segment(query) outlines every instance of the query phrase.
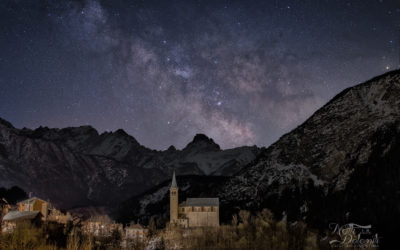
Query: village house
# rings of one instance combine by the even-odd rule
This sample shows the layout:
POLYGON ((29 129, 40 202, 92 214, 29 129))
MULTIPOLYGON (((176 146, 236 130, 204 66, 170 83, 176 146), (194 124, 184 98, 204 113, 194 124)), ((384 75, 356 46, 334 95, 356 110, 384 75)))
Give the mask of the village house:
POLYGON ((58 210, 53 207, 51 207, 49 211, 49 213, 47 217, 47 221, 54 222, 55 222, 66 225, 69 222, 73 221, 73 219, 72 215, 68 212, 64 213, 59 210, 58 210))
POLYGON ((18 212, 19 211, 39 211, 42 215, 42 220, 53 222, 56 222, 62 224, 66 224, 70 221, 72 221, 72 217, 70 213, 64 213, 57 209, 50 203, 49 202, 36 197, 32 197, 32 198, 27 199, 17 203, 18 212))
POLYGON ((46 220, 49 213, 49 204, 48 202, 43 200, 36 197, 33 197, 19 202, 17 203, 17 207, 18 211, 23 212, 30 212, 37 211, 41 213, 43 217, 43 220, 46 220))
POLYGON ((3 217, 2 224, 2 232, 5 233, 9 233, 13 232, 16 227, 19 223, 29 222, 38 225, 42 223, 42 214, 38 211, 10 211, 3 217))
POLYGON ((63 213, 55 208, 48 202, 37 197, 34 197, 21 201, 17 203, 16 211, 6 211, 9 212, 5 214, 2 221, 2 232, 12 232, 18 223, 22 222, 27 221, 37 224, 41 221, 53 222, 62 224, 66 225, 70 221, 72 221, 72 216, 68 213, 63 213))
POLYGON ((139 224, 131 224, 125 228, 125 239, 141 239, 145 238, 148 232, 148 229, 139 224))
POLYGON ((178 205, 178 193, 179 189, 177 185, 175 175, 174 171, 170 190, 170 225, 177 225, 185 228, 192 227, 214 227, 219 226, 219 198, 189 198, 185 201, 178 205))
POLYGON ((118 230, 123 236, 123 226, 124 225, 113 222, 108 216, 97 216, 91 218, 83 223, 82 229, 85 234, 89 234, 98 237, 106 237, 111 236, 112 232, 116 230, 118 230))

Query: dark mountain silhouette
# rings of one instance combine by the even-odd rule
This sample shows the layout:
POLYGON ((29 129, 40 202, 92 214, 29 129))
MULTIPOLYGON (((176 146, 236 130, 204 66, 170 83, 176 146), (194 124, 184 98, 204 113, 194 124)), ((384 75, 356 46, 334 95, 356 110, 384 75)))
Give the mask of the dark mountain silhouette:
POLYGON ((141 145, 131 136, 121 129, 114 132, 107 132, 100 134, 91 126, 72 127, 57 129, 42 127, 33 130, 25 128, 19 130, 10 123, 0 118, 0 186, 9 187, 16 185, 33 194, 49 200, 60 207, 69 208, 88 206, 106 206, 111 207, 133 195, 141 193, 167 179, 174 169, 180 174, 213 175, 232 175, 254 159, 261 149, 254 147, 245 147, 223 150, 211 139, 204 135, 199 134, 182 150, 176 150, 173 146, 164 151, 151 150, 141 145))

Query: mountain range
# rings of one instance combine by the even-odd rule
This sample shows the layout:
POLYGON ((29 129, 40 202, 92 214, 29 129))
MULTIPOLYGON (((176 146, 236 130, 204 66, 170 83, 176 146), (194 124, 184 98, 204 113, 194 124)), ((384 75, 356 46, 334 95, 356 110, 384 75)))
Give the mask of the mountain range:
POLYGON ((88 126, 60 129, 41 127, 35 130, 14 128, 9 122, 0 119, 0 186, 18 185, 25 190, 50 199, 67 208, 92 205, 117 207, 116 217, 125 222, 134 219, 147 219, 151 216, 167 219, 168 211, 168 191, 172 169, 176 170, 181 199, 188 197, 219 197, 221 202, 221 221, 229 221, 232 215, 242 209, 257 211, 263 208, 269 208, 278 216, 291 220, 303 220, 319 228, 327 228, 330 223, 348 223, 371 224, 372 230, 389 239, 396 230, 400 217, 400 71, 392 71, 350 88, 343 90, 302 124, 265 149, 254 146, 223 150, 210 138, 199 133, 183 150, 177 150, 172 146, 164 151, 157 151, 146 148, 122 130, 100 134, 94 129, 88 126))
POLYGON ((184 149, 178 150, 172 146, 164 151, 151 150, 141 145, 131 136, 121 130, 99 134, 95 129, 89 126, 71 127, 60 129, 41 127, 34 130, 25 128, 17 129, 10 123, 0 118, 0 186, 7 187, 16 185, 33 194, 50 200, 55 204, 64 208, 72 208, 88 206, 112 206, 134 195, 141 193, 150 188, 169 178, 174 169, 178 174, 211 175, 223 175, 230 176, 254 160, 261 150, 255 146, 222 150, 213 140, 202 134, 198 134, 184 149))
MULTIPOLYGON (((189 196, 195 197, 210 196, 219 197, 221 202, 221 220, 228 222, 241 208, 256 212, 264 208, 269 208, 279 217, 290 221, 303 220, 317 228, 326 229, 332 223, 343 225, 347 223, 355 223, 372 226, 371 231, 388 241, 397 239, 395 235, 400 219, 400 71, 393 71, 342 91, 294 130, 284 135, 276 142, 261 152, 253 162, 244 167, 233 176, 223 179, 211 179, 203 180, 203 188, 194 177, 177 176, 177 180, 180 187, 180 194, 183 198, 189 196)), ((148 192, 131 198, 121 205, 119 212, 122 221, 134 218, 145 219, 149 216, 159 214, 160 219, 168 214, 168 187, 170 183, 166 181, 148 192)))

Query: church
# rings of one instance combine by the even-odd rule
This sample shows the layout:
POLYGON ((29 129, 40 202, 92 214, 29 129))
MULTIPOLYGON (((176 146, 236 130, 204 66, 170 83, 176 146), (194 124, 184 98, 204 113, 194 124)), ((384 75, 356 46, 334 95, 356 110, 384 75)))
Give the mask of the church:
POLYGON ((187 198, 187 200, 179 204, 178 195, 179 189, 177 185, 175 175, 174 171, 170 190, 170 225, 177 225, 185 228, 192 227, 215 227, 219 226, 219 198, 187 198))

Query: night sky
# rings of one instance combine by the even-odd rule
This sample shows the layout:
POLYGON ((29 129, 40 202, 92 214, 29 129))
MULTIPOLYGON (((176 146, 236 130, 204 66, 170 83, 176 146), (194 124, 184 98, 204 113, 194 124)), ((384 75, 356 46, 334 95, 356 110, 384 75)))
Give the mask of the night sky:
POLYGON ((304 121, 315 111, 341 90, 398 67, 400 16, 400 0, 345 0, 207 1, 80 1, 0 0, 0 116, 20 128, 24 127, 35 128, 39 126, 58 127, 91 125, 101 132, 122 128, 145 146, 155 149, 166 149, 170 144, 182 149, 197 133, 205 133, 224 148, 249 145, 267 146, 304 121))

